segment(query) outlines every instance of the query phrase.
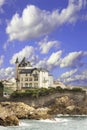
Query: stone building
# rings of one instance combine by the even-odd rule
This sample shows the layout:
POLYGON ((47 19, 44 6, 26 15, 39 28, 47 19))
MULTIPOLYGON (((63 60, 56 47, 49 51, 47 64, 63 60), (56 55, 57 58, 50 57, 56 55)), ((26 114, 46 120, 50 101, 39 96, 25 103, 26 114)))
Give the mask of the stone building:
POLYGON ((53 76, 49 74, 49 72, 45 69, 32 67, 30 62, 26 61, 26 60, 24 57, 23 59, 20 63, 18 60, 18 59, 17 57, 15 64, 16 62, 16 82, 17 90, 25 89, 26 88, 34 88, 32 87, 37 88, 46 87, 44 88, 52 87, 53 85, 53 76))

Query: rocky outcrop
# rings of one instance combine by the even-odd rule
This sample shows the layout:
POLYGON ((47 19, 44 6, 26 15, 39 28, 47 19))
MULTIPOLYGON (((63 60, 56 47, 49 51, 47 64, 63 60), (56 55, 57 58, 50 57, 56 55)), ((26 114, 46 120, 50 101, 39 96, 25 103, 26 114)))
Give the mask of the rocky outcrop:
POLYGON ((15 116, 11 116, 13 115, 9 116, 8 116, 4 118, 0 117, 0 125, 5 126, 12 126, 15 125, 13 126, 19 125, 19 121, 17 117, 15 116))
POLYGON ((34 109, 36 110, 32 113, 29 113, 28 118, 29 119, 36 119, 38 120, 43 119, 51 119, 52 117, 52 116, 48 114, 48 111, 51 109, 47 108, 37 108, 39 109, 34 109))
POLYGON ((31 107, 28 105, 21 102, 16 102, 18 103, 14 102, 2 102, 0 103, 2 108, 5 110, 7 116, 10 112, 11 115, 14 115, 18 117, 19 119, 23 119, 28 118, 28 115, 29 113, 34 111, 35 109, 32 107, 31 107))
MULTIPOLYGON (((0 108, 2 112, 0 114, 1 117, 5 117, 0 119, 2 119, 7 120, 7 117, 10 115, 11 118, 13 115, 19 119, 38 119, 36 120, 43 119, 47 119, 52 118, 51 115, 48 114, 49 108, 40 108, 34 109, 36 108, 31 107, 28 105, 21 102, 16 102, 18 103, 14 102, 1 102, 0 104, 0 108)), ((3 124, 4 126, 4 121, 3 124)))
POLYGON ((53 115, 60 114, 64 114, 75 115, 79 115, 86 114, 87 116, 87 108, 85 102, 84 100, 82 103, 82 105, 77 104, 77 102, 76 102, 72 99, 71 99, 67 96, 62 96, 64 97, 56 98, 54 102, 54 103, 50 105, 50 110, 47 112, 50 114, 55 114, 53 115), (85 105, 83 105, 84 103, 85 105))
POLYGON ((35 108, 28 105, 22 102, 1 102, 0 105, 0 125, 5 125, 3 126, 12 125, 17 125, 19 124, 19 120, 17 119, 38 119, 36 120, 43 119, 49 119, 54 118, 52 117, 58 114, 64 114, 75 115, 79 115, 86 114, 87 116, 87 100, 83 100, 82 102, 78 103, 73 99, 68 96, 61 96, 63 97, 55 98, 56 99, 51 101, 53 102, 50 102, 50 103, 47 107, 35 108))

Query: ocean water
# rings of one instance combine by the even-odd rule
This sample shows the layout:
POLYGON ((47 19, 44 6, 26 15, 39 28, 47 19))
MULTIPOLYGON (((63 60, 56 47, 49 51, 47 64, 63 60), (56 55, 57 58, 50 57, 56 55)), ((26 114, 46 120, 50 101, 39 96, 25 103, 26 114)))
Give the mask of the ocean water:
POLYGON ((49 119, 45 120, 20 120, 20 124, 19 126, 15 126, 7 127, 0 126, 0 130, 87 130, 87 117, 85 116, 76 116, 70 117, 66 116, 68 117, 56 117, 56 118, 52 120, 47 120, 49 119))

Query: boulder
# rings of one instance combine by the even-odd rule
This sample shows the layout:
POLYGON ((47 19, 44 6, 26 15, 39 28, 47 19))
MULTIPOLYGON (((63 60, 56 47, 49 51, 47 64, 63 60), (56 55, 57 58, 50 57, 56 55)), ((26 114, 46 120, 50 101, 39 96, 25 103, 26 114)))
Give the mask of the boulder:
POLYGON ((67 96, 62 96, 64 97, 56 98, 55 101, 55 105, 58 106, 56 105, 66 107, 70 105, 73 105, 74 103, 74 101, 67 96))
MULTIPOLYGON (((6 112, 6 115, 12 115, 12 114, 19 118, 19 119, 23 119, 28 118, 28 115, 29 113, 34 111, 34 108, 29 106, 29 105, 26 104, 21 102, 1 102, 1 105, 6 112)), ((5 114, 4 113, 4 115, 5 115, 5 114)))
POLYGON ((6 125, 8 126, 12 126, 15 125, 13 126, 19 125, 19 121, 17 117, 15 116, 7 116, 5 119, 6 125))
POLYGON ((1 116, 0 119, 0 124, 1 126, 5 126, 5 118, 4 120, 1 116))
POLYGON ((4 118, 0 118, 0 125, 5 126, 14 126, 19 125, 19 121, 17 117, 15 116, 8 116, 4 118))
POLYGON ((49 108, 39 108, 34 111, 32 112, 34 113, 29 113, 28 118, 29 119, 37 119, 35 120, 44 119, 52 119, 52 116, 48 114, 49 108))
POLYGON ((72 111, 75 109, 75 105, 71 105, 71 106, 66 107, 67 110, 72 111))

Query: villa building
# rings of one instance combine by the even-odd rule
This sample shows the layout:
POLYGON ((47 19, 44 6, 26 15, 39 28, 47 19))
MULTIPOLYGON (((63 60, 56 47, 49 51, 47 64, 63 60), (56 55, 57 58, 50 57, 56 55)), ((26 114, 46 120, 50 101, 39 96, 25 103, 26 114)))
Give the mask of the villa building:
POLYGON ((27 88, 34 88, 32 87, 36 88, 40 88, 43 87, 47 88, 49 87, 53 87, 53 76, 49 74, 49 72, 45 69, 32 67, 30 62, 26 61, 26 60, 24 57, 23 60, 19 63, 18 59, 17 57, 15 64, 16 62, 16 82, 17 90, 19 90, 27 88))

